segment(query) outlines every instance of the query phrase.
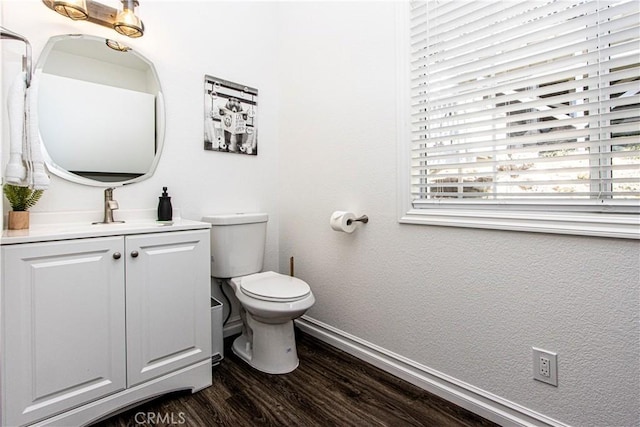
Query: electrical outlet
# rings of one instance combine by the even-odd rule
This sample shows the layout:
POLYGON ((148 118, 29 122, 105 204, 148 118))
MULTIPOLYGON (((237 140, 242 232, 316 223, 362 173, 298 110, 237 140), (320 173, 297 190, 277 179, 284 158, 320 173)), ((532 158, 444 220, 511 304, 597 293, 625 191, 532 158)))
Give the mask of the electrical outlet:
POLYGON ((558 386, 557 379, 557 355, 558 354, 541 349, 533 347, 533 379, 550 384, 554 386, 558 386))
POLYGON ((547 357, 541 356, 540 355, 539 364, 539 374, 545 377, 550 377, 550 361, 547 357))

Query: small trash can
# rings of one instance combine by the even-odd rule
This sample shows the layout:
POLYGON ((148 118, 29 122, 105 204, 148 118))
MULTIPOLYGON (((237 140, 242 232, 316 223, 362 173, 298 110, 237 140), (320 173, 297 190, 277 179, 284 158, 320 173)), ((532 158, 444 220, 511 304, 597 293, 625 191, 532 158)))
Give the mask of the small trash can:
POLYGON ((217 365, 224 357, 223 321, 223 304, 215 299, 211 297, 211 313, 212 355, 212 365, 217 365))

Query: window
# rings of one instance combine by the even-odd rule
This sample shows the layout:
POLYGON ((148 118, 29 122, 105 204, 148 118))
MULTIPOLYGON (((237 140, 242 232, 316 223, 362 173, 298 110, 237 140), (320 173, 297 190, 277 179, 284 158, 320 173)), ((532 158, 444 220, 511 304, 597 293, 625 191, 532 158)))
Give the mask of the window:
POLYGON ((640 190, 640 3, 636 0, 456 1, 431 1, 411 2, 409 16, 410 101, 409 122, 411 143, 409 213, 402 217, 407 222, 431 222, 443 225, 461 225, 630 237, 638 237, 640 190))

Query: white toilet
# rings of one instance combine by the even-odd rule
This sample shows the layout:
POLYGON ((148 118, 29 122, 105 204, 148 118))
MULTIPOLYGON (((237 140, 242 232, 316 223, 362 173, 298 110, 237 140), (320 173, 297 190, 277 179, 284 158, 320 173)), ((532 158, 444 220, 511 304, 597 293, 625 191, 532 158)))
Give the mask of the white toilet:
POLYGON ((314 304, 315 299, 307 283, 299 279, 271 271, 262 272, 268 215, 264 213, 233 214, 205 216, 202 220, 212 224, 211 233, 211 277, 225 280, 233 290, 242 307, 243 328, 241 336, 234 341, 232 349, 235 354, 260 371, 272 374, 283 374, 293 371, 299 364, 296 349, 293 320, 302 315, 314 304))

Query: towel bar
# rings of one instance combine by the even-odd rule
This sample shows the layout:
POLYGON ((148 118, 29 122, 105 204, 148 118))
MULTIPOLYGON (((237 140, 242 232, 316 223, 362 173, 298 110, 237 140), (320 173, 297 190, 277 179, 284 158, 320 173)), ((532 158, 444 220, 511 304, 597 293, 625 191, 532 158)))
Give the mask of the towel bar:
POLYGON ((30 87, 31 80, 32 74, 32 61, 31 46, 29 41, 24 37, 14 32, 3 27, 0 27, 0 38, 21 41, 25 43, 25 54, 23 57, 22 67, 26 74, 25 82, 27 87, 30 87))

